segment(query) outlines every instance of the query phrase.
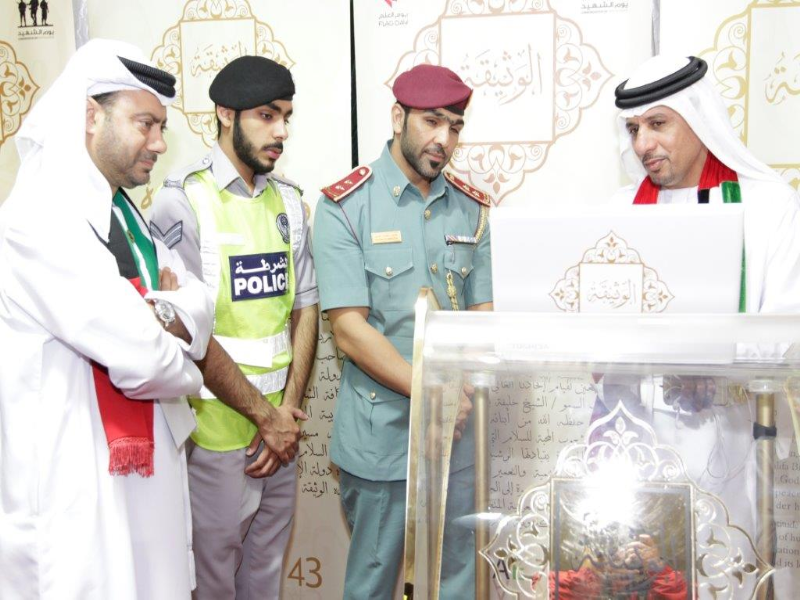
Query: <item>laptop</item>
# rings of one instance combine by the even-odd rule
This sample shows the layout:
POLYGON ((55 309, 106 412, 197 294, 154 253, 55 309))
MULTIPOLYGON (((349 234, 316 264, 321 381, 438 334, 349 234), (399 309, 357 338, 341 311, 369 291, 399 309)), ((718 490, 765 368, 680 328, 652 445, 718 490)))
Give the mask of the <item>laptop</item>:
POLYGON ((741 204, 715 205, 570 206, 565 208, 541 207, 510 207, 493 209, 490 216, 495 311, 591 313, 738 313, 743 260, 743 208, 741 204))

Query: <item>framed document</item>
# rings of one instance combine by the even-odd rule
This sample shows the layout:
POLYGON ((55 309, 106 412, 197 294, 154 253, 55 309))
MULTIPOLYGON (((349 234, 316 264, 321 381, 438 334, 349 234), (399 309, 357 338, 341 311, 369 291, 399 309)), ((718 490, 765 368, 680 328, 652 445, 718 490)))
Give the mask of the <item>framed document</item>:
POLYGON ((653 589, 668 590, 677 597, 692 598, 693 578, 691 487, 686 483, 664 484, 645 484, 630 488, 602 485, 594 486, 583 481, 555 478, 553 482, 552 539, 551 546, 554 551, 551 573, 551 598, 572 597, 579 591, 584 598, 630 597, 636 595, 646 598, 653 589))

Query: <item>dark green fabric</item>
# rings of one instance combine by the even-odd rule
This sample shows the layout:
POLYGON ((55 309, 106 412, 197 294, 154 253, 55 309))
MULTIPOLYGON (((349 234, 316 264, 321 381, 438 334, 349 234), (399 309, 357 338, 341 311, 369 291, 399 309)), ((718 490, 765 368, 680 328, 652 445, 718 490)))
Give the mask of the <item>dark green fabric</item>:
POLYGON ((157 291, 159 279, 158 263, 153 243, 147 234, 143 231, 137 218, 129 202, 122 192, 118 190, 113 199, 114 205, 121 210, 127 227, 127 232, 133 235, 125 235, 135 260, 140 256, 136 253, 135 247, 144 259, 144 265, 140 264, 140 260, 136 260, 136 264, 140 277, 144 276, 141 269, 146 269, 152 284, 151 289, 157 291))
MULTIPOLYGON (((737 204, 741 203, 741 189, 738 182, 723 181, 720 186, 723 202, 737 204)), ((746 261, 745 250, 743 246, 742 258, 739 312, 742 313, 746 312, 746 261)))

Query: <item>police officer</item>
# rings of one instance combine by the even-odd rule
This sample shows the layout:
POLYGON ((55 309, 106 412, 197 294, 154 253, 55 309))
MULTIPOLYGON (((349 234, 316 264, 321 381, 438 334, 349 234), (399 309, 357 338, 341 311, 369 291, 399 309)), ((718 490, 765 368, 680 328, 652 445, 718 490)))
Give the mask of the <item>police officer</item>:
MULTIPOLYGON (((452 156, 464 124, 464 112, 472 92, 455 73, 441 66, 420 65, 398 76, 393 88, 396 101, 391 110, 393 136, 376 162, 359 168, 325 189, 316 210, 314 240, 322 310, 327 311, 338 346, 346 355, 335 413, 331 457, 340 468, 341 499, 351 533, 344 598, 391 598, 403 550, 414 305, 421 286, 432 287, 443 309, 492 310, 492 289, 488 211, 490 198, 443 170, 452 156)), ((472 433, 468 426, 469 398, 462 394, 451 467, 448 515, 471 513, 472 433)), ((470 531, 447 524, 445 529, 446 565, 442 574, 442 595, 448 598, 472 598, 474 542, 470 531)))
POLYGON ((190 401, 197 414, 198 428, 191 437, 196 445, 188 459, 197 573, 195 599, 278 598, 281 568, 295 507, 296 469, 293 461, 300 433, 294 418, 306 418, 300 407, 313 363, 318 334, 317 287, 308 241, 308 225, 298 186, 271 173, 285 146, 295 87, 289 69, 263 57, 243 56, 226 65, 213 80, 208 95, 215 102, 219 139, 207 157, 168 178, 154 201, 151 230, 179 253, 189 268, 210 286, 216 299, 214 336, 203 368, 205 388, 190 401))

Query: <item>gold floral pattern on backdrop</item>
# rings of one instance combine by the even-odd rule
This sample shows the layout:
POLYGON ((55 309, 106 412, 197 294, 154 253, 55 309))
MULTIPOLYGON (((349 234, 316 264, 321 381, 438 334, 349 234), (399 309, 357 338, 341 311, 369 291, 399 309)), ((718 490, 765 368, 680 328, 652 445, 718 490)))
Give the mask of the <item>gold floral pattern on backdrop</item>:
POLYGON ((594 47, 583 42, 582 34, 576 23, 560 17, 545 0, 451 0, 437 21, 418 32, 412 49, 401 56, 394 72, 385 84, 390 87, 399 74, 418 64, 441 64, 457 72, 473 90, 469 126, 453 156, 451 167, 465 176, 475 186, 491 194, 496 204, 522 185, 527 174, 537 170, 545 163, 549 149, 558 138, 572 132, 579 124, 582 112, 596 102, 603 86, 611 77, 594 47))
POLYGON ((800 105, 800 42, 793 33, 796 29, 793 24, 800 25, 800 0, 755 0, 742 12, 725 19, 716 31, 714 45, 699 54, 707 61, 712 82, 722 96, 734 128, 742 140, 760 158, 781 174, 784 179, 794 187, 800 190, 800 151, 795 148, 796 133, 800 133, 800 123, 796 118, 800 105), (787 132, 784 127, 795 128, 787 132))
POLYGON ((176 77, 176 99, 172 106, 184 114, 192 131, 200 135, 207 146, 212 146, 216 138, 216 124, 213 104, 208 97, 208 88, 215 75, 228 63, 241 55, 257 55, 269 58, 289 68, 295 65, 284 45, 276 39, 272 28, 267 24, 256 19, 247 0, 190 0, 185 6, 181 20, 163 34, 162 45, 153 50, 152 59, 158 67, 171 73, 176 77))
POLYGON ((564 278, 558 281, 550 294, 558 309, 567 312, 635 312, 652 313, 663 312, 674 297, 654 269, 645 265, 638 251, 630 247, 626 241, 611 231, 584 254, 580 263, 566 270, 564 278))
POLYGON ((19 61, 14 50, 10 44, 0 40, 0 145, 18 131, 23 117, 30 109, 35 95, 40 88, 33 80, 26 66, 19 61))

